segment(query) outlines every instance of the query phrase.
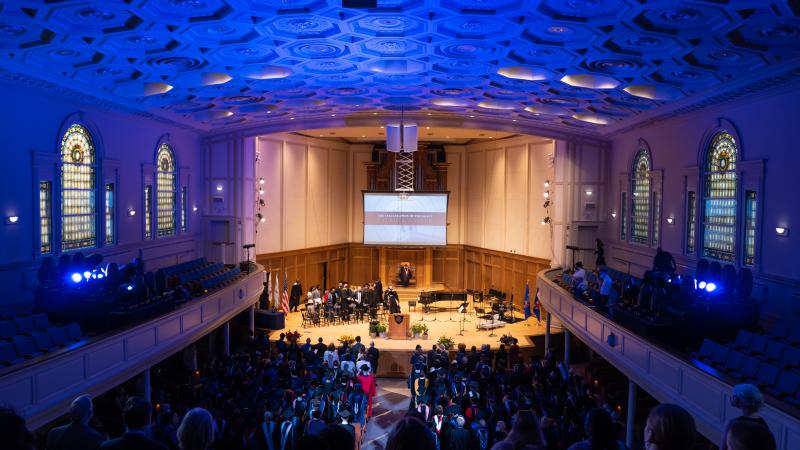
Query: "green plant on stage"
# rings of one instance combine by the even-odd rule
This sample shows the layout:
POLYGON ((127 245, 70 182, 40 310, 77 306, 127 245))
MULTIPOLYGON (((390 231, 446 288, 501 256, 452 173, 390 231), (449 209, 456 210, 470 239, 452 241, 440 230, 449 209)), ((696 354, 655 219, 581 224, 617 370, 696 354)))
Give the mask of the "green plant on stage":
POLYGON ((441 336, 436 343, 445 347, 445 349, 450 350, 454 345, 454 340, 446 336, 441 336))
POLYGON ((378 327, 380 324, 380 322, 376 320, 372 321, 370 321, 369 328, 369 333, 379 333, 378 328, 378 327))
POLYGON ((378 333, 384 333, 387 331, 387 327, 386 323, 380 322, 376 325, 377 334, 378 333))
POLYGON ((413 324, 411 327, 411 332, 416 335, 416 334, 420 334, 420 335, 428 333, 428 329, 427 325, 421 322, 420 322, 413 324))

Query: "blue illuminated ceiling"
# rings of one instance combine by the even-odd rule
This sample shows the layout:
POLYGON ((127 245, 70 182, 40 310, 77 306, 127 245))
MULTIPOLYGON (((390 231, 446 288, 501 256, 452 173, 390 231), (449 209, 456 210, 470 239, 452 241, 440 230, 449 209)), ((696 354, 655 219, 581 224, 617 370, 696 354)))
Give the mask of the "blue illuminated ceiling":
POLYGON ((603 134, 610 127, 635 122, 641 115, 757 75, 776 66, 794 67, 800 55, 800 11, 788 1, 749 0, 679 1, 609 0, 378 0, 379 8, 367 10, 342 9, 340 0, 122 0, 114 1, 9 1, 0 3, 0 64, 4 78, 65 92, 78 92, 80 98, 162 118, 204 131, 267 125, 295 116, 356 117, 382 111, 417 111, 443 117, 477 117, 533 123, 547 128, 603 134))

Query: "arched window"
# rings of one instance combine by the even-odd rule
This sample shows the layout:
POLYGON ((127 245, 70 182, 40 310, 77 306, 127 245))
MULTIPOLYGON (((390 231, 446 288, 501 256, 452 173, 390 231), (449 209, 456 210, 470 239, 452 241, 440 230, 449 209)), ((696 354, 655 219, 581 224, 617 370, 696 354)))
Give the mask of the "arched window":
POLYGON ((736 248, 737 184, 736 165, 738 158, 738 154, 736 142, 733 136, 727 132, 723 131, 714 136, 707 150, 704 166, 704 186, 703 227, 703 256, 724 261, 734 262, 736 258, 736 248))
POLYGON ((652 164, 648 150, 645 148, 639 148, 634 158, 631 180, 632 201, 631 212, 631 241, 640 244, 649 244, 648 240, 650 224, 650 198, 651 186, 650 173, 652 164))
POLYGON ((92 247, 96 247, 96 227, 97 223, 96 210, 96 179, 97 167, 96 154, 92 138, 87 129, 80 125, 74 124, 68 128, 61 141, 61 237, 62 251, 92 247))
POLYGON ((162 236, 175 235, 177 230, 176 200, 177 196, 176 164, 173 150, 168 144, 163 143, 158 147, 156 162, 156 174, 157 222, 158 236, 162 236))

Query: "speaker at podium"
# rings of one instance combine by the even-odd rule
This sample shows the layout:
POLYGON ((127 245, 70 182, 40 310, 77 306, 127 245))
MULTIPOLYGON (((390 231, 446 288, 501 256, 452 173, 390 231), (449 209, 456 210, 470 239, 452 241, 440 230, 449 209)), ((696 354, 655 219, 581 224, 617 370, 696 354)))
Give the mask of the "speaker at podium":
POLYGON ((407 339, 408 334, 410 327, 410 318, 409 314, 401 313, 394 313, 396 314, 391 314, 388 322, 389 328, 388 338, 392 339, 407 339))

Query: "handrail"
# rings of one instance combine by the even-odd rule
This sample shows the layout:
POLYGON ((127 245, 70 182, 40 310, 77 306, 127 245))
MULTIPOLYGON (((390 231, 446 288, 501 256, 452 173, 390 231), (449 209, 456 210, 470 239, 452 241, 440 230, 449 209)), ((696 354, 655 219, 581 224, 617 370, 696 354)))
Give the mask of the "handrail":
MULTIPOLYGON (((547 269, 538 273, 539 299, 546 311, 556 316, 563 326, 594 351, 611 363, 639 386, 661 402, 678 404, 688 410, 695 419, 699 432, 714 442, 719 442, 727 421, 739 415, 738 411, 730 405, 731 385, 707 373, 666 350, 642 338, 577 300, 568 292, 545 275, 553 269, 547 269)), ((778 449, 787 450, 800 448, 800 418, 791 415, 767 403, 760 412, 775 435, 778 449)))
POLYGON ((53 357, 0 377, 0 400, 16 409, 26 418, 28 427, 36 429, 64 414, 73 398, 82 393, 97 395, 108 390, 175 353, 234 317, 257 302, 263 290, 263 266, 258 265, 256 270, 234 284, 187 303, 164 315, 114 333, 53 357))

